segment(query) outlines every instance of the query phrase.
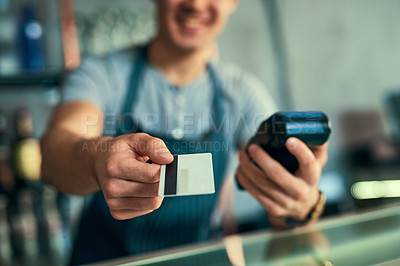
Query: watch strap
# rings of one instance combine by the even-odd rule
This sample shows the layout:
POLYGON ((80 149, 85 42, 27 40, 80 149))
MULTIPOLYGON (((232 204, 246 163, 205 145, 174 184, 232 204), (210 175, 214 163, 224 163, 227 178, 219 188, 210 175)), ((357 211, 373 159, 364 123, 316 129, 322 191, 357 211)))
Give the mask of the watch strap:
POLYGON ((311 223, 311 222, 316 220, 320 217, 323 212, 325 205, 326 201, 326 197, 325 194, 320 191, 319 192, 319 198, 317 203, 311 210, 305 219, 301 220, 294 219, 290 217, 284 217, 284 222, 292 227, 295 227, 305 225, 311 223))

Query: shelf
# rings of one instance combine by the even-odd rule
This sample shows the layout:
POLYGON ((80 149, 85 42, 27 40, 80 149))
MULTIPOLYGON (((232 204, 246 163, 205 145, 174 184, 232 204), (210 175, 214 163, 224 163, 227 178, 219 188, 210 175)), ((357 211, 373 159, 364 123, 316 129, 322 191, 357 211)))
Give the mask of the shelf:
POLYGON ((74 69, 80 65, 80 56, 74 15, 73 0, 38 0, 34 2, 27 2, 23 0, 9 1, 0 11, 0 88, 14 86, 56 85, 60 83, 67 72, 74 69))
POLYGON ((48 86, 55 85, 59 85, 67 72, 66 70, 56 70, 50 71, 48 70, 43 72, 37 73, 21 73, 13 75, 8 75, 5 77, 0 75, 0 89, 3 87, 17 86, 32 85, 44 85, 48 86))

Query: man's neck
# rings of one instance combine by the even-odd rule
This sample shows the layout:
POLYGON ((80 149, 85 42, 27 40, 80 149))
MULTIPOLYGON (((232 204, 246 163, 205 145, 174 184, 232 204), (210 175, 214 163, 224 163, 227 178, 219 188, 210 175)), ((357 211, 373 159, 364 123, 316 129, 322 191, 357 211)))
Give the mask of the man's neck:
POLYGON ((148 56, 149 63, 160 70, 169 82, 176 87, 180 87, 193 81, 205 70, 207 63, 211 56, 212 51, 212 47, 190 51, 183 51, 165 43, 161 39, 157 38, 149 45, 148 56))

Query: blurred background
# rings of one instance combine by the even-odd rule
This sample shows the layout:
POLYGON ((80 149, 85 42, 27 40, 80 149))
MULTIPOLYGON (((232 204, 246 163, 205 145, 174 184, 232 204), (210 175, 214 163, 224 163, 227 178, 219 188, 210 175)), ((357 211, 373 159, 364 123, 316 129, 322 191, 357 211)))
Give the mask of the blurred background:
MULTIPOLYGON (((328 195, 325 217, 395 202, 400 198, 400 31, 400 1, 348 0, 337 1, 331 0, 248 0, 240 2, 218 44, 221 60, 234 63, 261 79, 271 92, 282 110, 320 110, 326 113, 332 122, 328 164, 325 168, 320 183, 321 189, 328 195)), ((76 223, 85 200, 81 198, 62 195, 40 182, 40 153, 38 141, 45 130, 50 114, 60 100, 60 85, 65 75, 78 66, 82 58, 90 54, 100 54, 149 40, 155 32, 153 1, 141 0, 78 0, 0 0, 0 242, 0 265, 64 265, 69 253, 76 223)), ((246 219, 250 213, 256 215, 261 210, 247 207, 252 200, 241 192, 236 191, 236 217, 244 232, 256 227, 246 219)))

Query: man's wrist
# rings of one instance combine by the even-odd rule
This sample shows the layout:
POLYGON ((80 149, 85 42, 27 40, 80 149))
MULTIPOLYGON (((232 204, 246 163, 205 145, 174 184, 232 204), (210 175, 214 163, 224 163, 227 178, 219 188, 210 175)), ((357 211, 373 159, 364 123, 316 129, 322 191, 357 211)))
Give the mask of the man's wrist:
POLYGON ((304 219, 300 220, 301 219, 290 218, 287 216, 276 216, 268 215, 268 218, 272 226, 276 228, 277 229, 287 229, 305 225, 310 224, 318 220, 318 219, 322 214, 324 209, 326 198, 326 197, 323 193, 318 190, 318 195, 319 193, 318 199, 314 206, 313 207, 304 219))
POLYGON ((320 190, 319 192, 319 197, 317 202, 307 215, 305 219, 300 220, 291 218, 292 217, 283 217, 285 223, 291 227, 301 226, 302 225, 306 225, 315 222, 322 214, 325 206, 326 200, 326 196, 320 190))
POLYGON ((89 174, 88 177, 89 178, 88 182, 88 189, 94 192, 100 190, 100 186, 98 178, 98 174, 96 162, 101 155, 100 153, 108 152, 111 147, 108 143, 113 137, 96 137, 98 138, 84 139, 78 142, 75 149, 79 149, 78 153, 87 154, 82 156, 82 161, 87 160, 85 164, 80 166, 84 168, 87 167, 87 169, 80 169, 89 174))

